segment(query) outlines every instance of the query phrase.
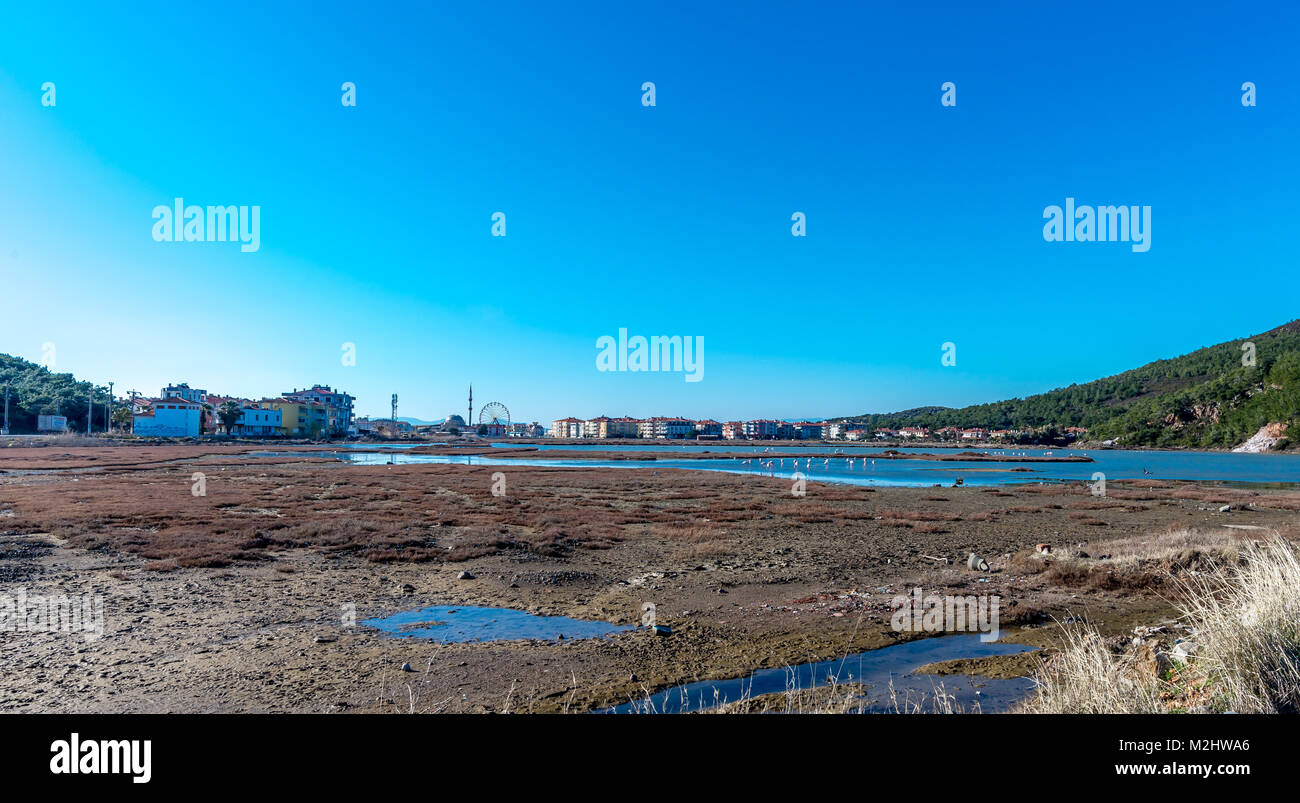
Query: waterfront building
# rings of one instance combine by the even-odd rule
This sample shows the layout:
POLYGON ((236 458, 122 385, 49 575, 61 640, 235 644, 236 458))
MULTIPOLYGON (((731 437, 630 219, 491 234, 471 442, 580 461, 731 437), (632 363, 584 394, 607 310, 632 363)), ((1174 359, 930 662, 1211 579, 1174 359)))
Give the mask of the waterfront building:
POLYGON ((317 384, 310 388, 302 390, 296 389, 290 392, 282 393, 283 398, 295 401, 317 402, 325 406, 327 415, 326 430, 330 435, 346 435, 355 432, 353 413, 354 397, 342 391, 335 391, 331 387, 317 384))
POLYGON ((177 396, 152 399, 146 412, 133 416, 133 431, 135 435, 151 437, 196 437, 203 431, 207 417, 203 404, 177 396))

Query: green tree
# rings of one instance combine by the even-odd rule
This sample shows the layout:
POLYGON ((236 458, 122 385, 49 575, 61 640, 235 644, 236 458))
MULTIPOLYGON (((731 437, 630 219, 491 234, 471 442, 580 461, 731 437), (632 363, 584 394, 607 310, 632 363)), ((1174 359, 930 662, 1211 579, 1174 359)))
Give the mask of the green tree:
POLYGON ((225 429, 227 435, 230 435, 234 426, 243 414, 241 406, 236 401, 225 401, 218 410, 217 413, 222 425, 225 429))
POLYGON ((112 418, 113 424, 121 429, 125 429, 132 425, 133 421, 133 412, 130 405, 116 406, 113 411, 112 418))

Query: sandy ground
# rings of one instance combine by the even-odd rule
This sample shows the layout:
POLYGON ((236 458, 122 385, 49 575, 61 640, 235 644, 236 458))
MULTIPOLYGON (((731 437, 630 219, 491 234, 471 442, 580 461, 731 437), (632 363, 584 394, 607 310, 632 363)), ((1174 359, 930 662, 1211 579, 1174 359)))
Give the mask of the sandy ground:
MULTIPOLYGON (((809 483, 806 497, 792 498, 788 481, 682 470, 499 468, 442 465, 354 466, 297 457, 253 459, 237 447, 169 446, 96 449, 5 449, 0 467, 0 594, 99 595, 103 599, 104 634, 0 631, 0 710, 26 712, 586 711, 681 682, 746 675, 751 669, 826 659, 912 637, 890 629, 891 599, 919 584, 928 593, 999 594, 1007 637, 1045 646, 1055 641, 1051 617, 1083 616, 1116 634, 1171 614, 1161 580, 1070 583, 1043 571, 1033 545, 1044 542, 1103 552, 1107 542, 1182 527, 1245 526, 1241 538, 1295 526, 1300 499, 1292 492, 1153 483, 1114 484, 1104 500, 1080 486, 873 489, 809 483), (626 624, 639 624, 646 601, 673 633, 665 638, 642 629, 603 639, 455 644, 387 637, 360 621, 431 605, 483 605, 626 624), (991 572, 969 572, 964 561, 972 550, 989 560, 991 572), (492 495, 497 471, 508 479, 504 496, 492 495), (204 474, 204 495, 194 496, 194 472, 204 474)), ((1011 676, 1033 671, 1034 659, 1018 658, 934 668, 1011 676)))

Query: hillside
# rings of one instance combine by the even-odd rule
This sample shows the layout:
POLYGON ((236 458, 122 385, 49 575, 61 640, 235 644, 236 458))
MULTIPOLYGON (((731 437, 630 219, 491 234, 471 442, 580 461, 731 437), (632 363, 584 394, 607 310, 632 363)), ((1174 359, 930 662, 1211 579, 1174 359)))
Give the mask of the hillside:
MULTIPOLYGON (((75 432, 85 432, 90 383, 77 381, 71 374, 52 373, 45 367, 14 356, 0 353, 0 422, 3 422, 3 390, 7 385, 10 394, 9 411, 10 431, 15 434, 36 432, 37 416, 43 414, 67 415, 69 428, 75 432)), ((107 395, 103 388, 97 388, 95 395, 97 431, 103 428, 103 408, 107 395)))
POLYGON ((1117 375, 1032 396, 961 408, 925 408, 888 414, 873 414, 851 417, 872 427, 927 426, 933 429, 948 426, 1016 429, 1086 427, 1089 441, 1116 439, 1123 445, 1225 447, 1241 444, 1270 422, 1288 423, 1300 419, 1300 319, 1261 334, 1200 349, 1179 357, 1154 362, 1117 375), (1255 365, 1243 366, 1243 345, 1247 340, 1255 344, 1255 365))

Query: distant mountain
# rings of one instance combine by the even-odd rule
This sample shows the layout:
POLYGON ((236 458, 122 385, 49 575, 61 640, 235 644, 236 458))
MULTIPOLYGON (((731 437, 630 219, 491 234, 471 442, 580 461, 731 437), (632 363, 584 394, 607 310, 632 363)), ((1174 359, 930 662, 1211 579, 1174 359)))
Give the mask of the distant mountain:
MULTIPOLYGON (((959 408, 928 407, 886 414, 872 414, 849 417, 873 427, 927 426, 933 429, 947 426, 1010 429, 1086 427, 1088 441, 1116 440, 1123 445, 1225 447, 1241 444, 1269 423, 1291 424, 1300 419, 1300 319, 1261 334, 1200 349, 1179 357, 1156 361, 1117 375, 1024 398, 959 408)), ((1290 440, 1295 443, 1300 432, 1290 431, 1290 440)))
MULTIPOLYGON (((37 417, 42 414, 67 416, 69 428, 75 432, 85 432, 91 383, 76 380, 71 373, 52 373, 45 367, 11 355, 0 354, 0 425, 3 421, 3 395, 5 386, 9 388, 9 423, 11 433, 35 433, 37 426, 37 417)), ((108 397, 105 389, 97 388, 94 395, 96 431, 103 431, 104 405, 108 397)))
POLYGON ((421 419, 410 417, 398 417, 398 421, 406 422, 411 424, 414 426, 424 426, 441 425, 445 419, 440 419, 436 421, 428 421, 421 419))

